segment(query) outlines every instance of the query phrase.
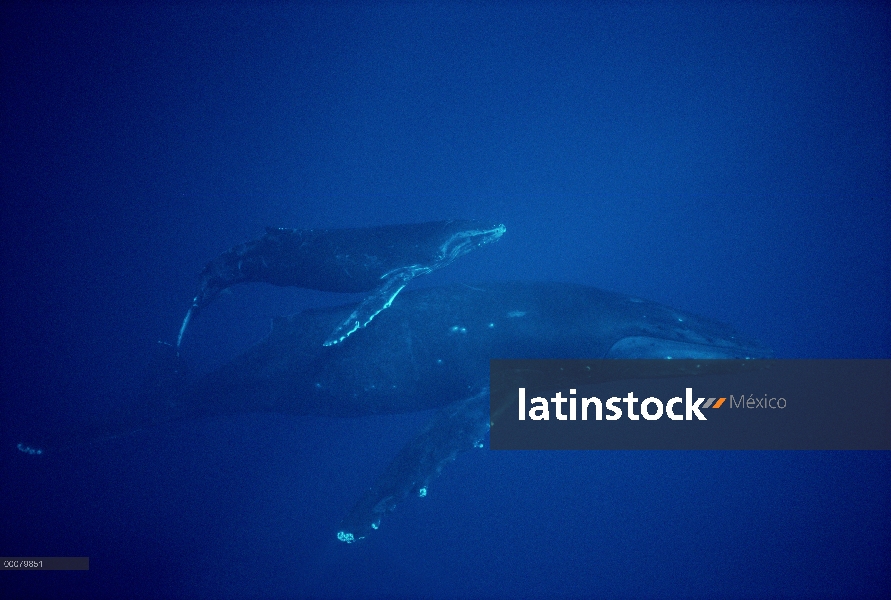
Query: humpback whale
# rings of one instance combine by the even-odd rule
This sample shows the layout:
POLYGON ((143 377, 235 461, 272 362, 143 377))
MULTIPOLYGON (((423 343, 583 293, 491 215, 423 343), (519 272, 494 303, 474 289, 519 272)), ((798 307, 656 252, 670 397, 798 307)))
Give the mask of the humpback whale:
POLYGON ((292 286, 332 292, 371 292, 323 341, 323 345, 330 346, 341 342, 358 329, 366 326, 375 316, 388 307, 403 288, 414 278, 445 266, 477 247, 496 240, 506 231, 504 225, 462 220, 445 221, 362 228, 305 230, 268 227, 262 238, 237 245, 208 262, 200 276, 199 289, 182 323, 177 339, 177 347, 181 346, 184 334, 191 319, 203 308, 207 306, 225 289, 238 283, 263 282, 279 286, 292 286))
MULTIPOLYGON (((357 541, 379 527, 382 516, 410 495, 426 495, 429 482, 457 453, 482 445, 489 426, 488 385, 490 358, 749 358, 769 356, 769 350, 744 338, 730 327, 645 300, 570 283, 504 282, 472 285, 456 285, 409 291, 370 324, 334 347, 322 346, 331 330, 356 311, 356 305, 311 310, 276 319, 267 337, 222 367, 190 382, 148 386, 133 412, 92 432, 80 432, 72 442, 79 443, 166 422, 210 416, 254 412, 269 412, 346 417, 439 409, 426 426, 406 445, 343 520, 336 536, 344 542, 357 541)), ((36 446, 18 446, 23 452, 36 454, 36 446)))

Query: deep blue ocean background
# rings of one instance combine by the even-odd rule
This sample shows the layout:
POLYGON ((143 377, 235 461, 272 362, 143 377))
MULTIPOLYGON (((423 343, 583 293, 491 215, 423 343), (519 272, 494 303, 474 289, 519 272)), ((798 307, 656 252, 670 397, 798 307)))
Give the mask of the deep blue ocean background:
MULTIPOLYGON (((172 425, 40 460, 19 454, 14 444, 38 426, 88 423, 131 399, 158 340, 173 341, 205 262, 236 243, 259 237, 266 226, 325 229, 469 217, 506 223, 503 239, 412 285, 517 279, 575 282, 647 298, 731 324, 786 358, 891 358, 891 9, 868 3, 436 3, 283 4, 141 3, 128 6, 4 3, 0 11, 0 173, 3 323, 0 554, 7 556, 90 556, 90 571, 0 574, 3 598, 592 597, 891 597, 891 456, 886 452, 476 452, 462 455, 431 484, 428 498, 406 500, 360 545, 336 542, 337 523, 430 413, 355 419, 254 415, 172 425)), ((230 359, 267 334, 270 318, 356 297, 258 285, 237 286, 203 313, 188 334, 183 353, 196 374, 230 359)))

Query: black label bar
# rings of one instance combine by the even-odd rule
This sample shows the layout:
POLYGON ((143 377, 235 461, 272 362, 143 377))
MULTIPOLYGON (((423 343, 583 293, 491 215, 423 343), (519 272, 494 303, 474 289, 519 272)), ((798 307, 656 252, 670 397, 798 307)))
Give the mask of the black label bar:
POLYGON ((0 557, 0 569, 10 571, 14 570, 23 571, 58 570, 89 570, 89 557, 0 557))
POLYGON ((891 450, 891 360, 682 360, 492 360, 490 367, 491 448, 523 450, 545 449, 736 450, 891 450))

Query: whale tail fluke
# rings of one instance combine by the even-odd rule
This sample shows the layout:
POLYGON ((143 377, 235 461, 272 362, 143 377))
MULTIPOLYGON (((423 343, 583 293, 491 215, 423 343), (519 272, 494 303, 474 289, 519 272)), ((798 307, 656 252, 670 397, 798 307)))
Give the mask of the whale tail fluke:
POLYGON ((31 435, 21 436, 13 442, 16 450, 28 456, 43 457, 74 449, 79 449, 130 435, 142 429, 174 420, 177 414, 176 408, 186 386, 187 370, 175 347, 169 343, 158 342, 147 365, 135 398, 128 402, 99 421, 84 423, 41 423, 31 435))
POLYGON ((185 332, 192 318, 197 312, 198 306, 197 297, 189 309, 183 321, 178 334, 175 348, 178 354, 179 349, 181 346, 185 332))

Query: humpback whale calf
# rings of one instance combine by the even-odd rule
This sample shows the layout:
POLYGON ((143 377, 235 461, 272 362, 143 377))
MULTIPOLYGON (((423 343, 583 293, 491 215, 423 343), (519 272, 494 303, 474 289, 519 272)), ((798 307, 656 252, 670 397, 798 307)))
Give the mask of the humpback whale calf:
POLYGON ((445 221, 362 228, 304 230, 269 227, 261 238, 235 246, 208 262, 200 276, 199 289, 183 321, 177 339, 177 348, 181 346, 185 331, 191 319, 227 288, 238 283, 263 282, 279 286, 292 286, 332 292, 371 292, 322 342, 326 347, 340 343, 355 331, 365 326, 379 313, 390 306, 397 294, 414 278, 445 266, 477 247, 496 240, 506 231, 504 225, 464 220, 445 221))
MULTIPOLYGON (((360 498, 340 525, 337 538, 348 543, 362 538, 379 527, 382 516, 411 494, 426 496, 428 482, 461 451, 481 446, 489 425, 488 386, 490 358, 750 358, 770 355, 764 347, 746 340, 728 326, 644 300, 579 285, 559 283, 503 282, 472 285, 455 285, 409 291, 370 324, 334 347, 322 346, 331 330, 356 311, 355 305, 310 310, 276 319, 267 337, 225 365, 189 383, 149 387, 131 413, 92 432, 79 432, 70 443, 82 443, 166 422, 218 415, 265 412, 346 417, 439 409, 433 418, 398 454, 375 483, 360 498)), ((36 446, 18 445, 23 452, 36 454, 36 446)))

